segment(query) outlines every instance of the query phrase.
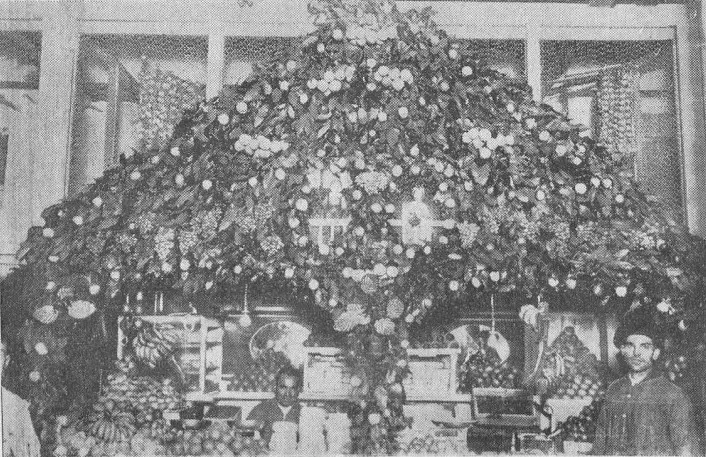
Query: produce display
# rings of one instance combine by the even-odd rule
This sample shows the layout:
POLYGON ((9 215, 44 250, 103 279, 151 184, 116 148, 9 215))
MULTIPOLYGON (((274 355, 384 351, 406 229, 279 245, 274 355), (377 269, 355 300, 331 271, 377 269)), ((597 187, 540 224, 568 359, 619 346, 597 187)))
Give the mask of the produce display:
POLYGON ((162 324, 160 325, 148 325, 143 323, 139 332, 132 342, 132 347, 136 356, 141 361, 153 369, 162 360, 173 355, 180 340, 180 333, 174 326, 162 324))
POLYGON ((171 379, 165 379, 161 382, 148 376, 130 376, 124 373, 116 373, 108 376, 108 383, 96 405, 103 404, 107 410, 117 409, 133 413, 137 424, 140 425, 151 422, 161 416, 161 412, 165 410, 174 410, 183 406, 183 400, 172 384, 171 379))
POLYGON ((130 455, 131 449, 141 448, 141 453, 131 455, 144 455, 148 450, 153 453, 159 450, 156 438, 163 439, 169 435, 165 432, 170 428, 162 417, 162 411, 180 409, 183 405, 182 398, 175 389, 170 379, 160 381, 150 377, 134 375, 134 361, 129 357, 115 363, 122 370, 108 375, 106 384, 101 395, 88 412, 75 423, 61 431, 61 443, 54 451, 55 456, 74 455, 79 456, 130 455))
POLYGON ((260 353, 260 356, 255 360, 247 361, 242 369, 234 375, 229 388, 231 390, 246 392, 271 392, 274 388, 276 375, 279 370, 290 363, 288 358, 283 353, 269 349, 260 353))
POLYGON ((265 455, 268 451, 264 440, 245 436, 221 422, 216 422, 208 427, 197 430, 179 430, 175 432, 175 438, 165 445, 168 454, 179 456, 196 456, 200 455, 221 456, 232 456, 236 455, 250 456, 265 455))
POLYGON ((572 376, 561 378, 553 396, 554 398, 567 399, 594 398, 601 396, 604 392, 604 383, 600 380, 589 375, 579 374, 572 376))
POLYGON ((120 456, 169 455, 182 456, 253 456, 268 454, 267 446, 263 440, 245 436, 221 422, 196 430, 172 427, 164 419, 160 419, 134 432, 131 438, 118 441, 107 441, 99 440, 73 427, 62 430, 62 444, 55 449, 54 456, 59 457, 82 457, 86 456, 97 457, 121 455, 120 456))
POLYGON ((522 380, 521 371, 515 367, 510 366, 501 360, 496 351, 491 347, 482 347, 474 354, 469 356, 459 371, 459 390, 463 393, 469 393, 473 387, 487 387, 520 388, 522 380))
POLYGON ((567 326, 561 332, 548 349, 544 363, 543 370, 546 377, 551 381, 550 390, 555 398, 560 398, 564 399, 594 397, 602 391, 604 387, 598 370, 599 364, 596 357, 582 342, 577 335, 573 326, 567 326))
POLYGON ((591 404, 584 407, 578 416, 571 416, 564 422, 560 424, 561 435, 564 440, 584 442, 593 442, 595 434, 597 420, 602 406, 603 398, 595 399, 591 404))
POLYGON ((130 440, 136 431, 136 419, 134 415, 126 410, 125 404, 117 403, 110 400, 96 402, 93 406, 94 411, 90 413, 86 419, 86 424, 85 431, 99 440, 105 442, 121 442, 130 440))

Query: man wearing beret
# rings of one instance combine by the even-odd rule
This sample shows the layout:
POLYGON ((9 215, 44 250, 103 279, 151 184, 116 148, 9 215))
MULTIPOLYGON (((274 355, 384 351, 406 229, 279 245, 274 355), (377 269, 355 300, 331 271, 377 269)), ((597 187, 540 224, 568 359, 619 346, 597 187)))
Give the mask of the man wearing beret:
POLYGON ((695 439, 696 434, 693 420, 691 403, 681 389, 663 376, 654 365, 660 354, 662 340, 651 316, 628 316, 616 331, 614 342, 629 370, 627 375, 615 381, 608 387, 604 404, 599 416, 593 450, 596 455, 689 455, 696 454, 695 439))

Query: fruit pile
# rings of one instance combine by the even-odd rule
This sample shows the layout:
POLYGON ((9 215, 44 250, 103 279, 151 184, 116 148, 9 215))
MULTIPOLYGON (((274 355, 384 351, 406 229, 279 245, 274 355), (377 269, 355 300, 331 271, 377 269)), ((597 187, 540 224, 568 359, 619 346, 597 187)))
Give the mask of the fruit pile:
POLYGON ((566 326, 556 338, 547 351, 548 356, 544 365, 545 370, 553 370, 558 377, 566 373, 570 374, 583 373, 592 374, 597 372, 598 360, 582 342, 576 334, 573 326, 566 326))
POLYGON ((554 398, 567 399, 594 398, 603 395, 604 391, 603 382, 596 378, 589 375, 579 374, 572 376, 561 378, 553 396, 554 398))
POLYGON ((137 429, 135 416, 131 413, 126 411, 125 404, 116 403, 111 400, 97 401, 93 406, 93 410, 86 416, 85 421, 86 425, 85 429, 86 433, 103 442, 120 442, 129 441, 135 433, 137 429))
POLYGON ((260 357, 255 360, 245 363, 240 371, 235 374, 231 382, 230 390, 246 392, 255 392, 272 391, 274 388, 276 375, 279 370, 290 363, 286 356, 280 352, 269 349, 261 353, 260 357))
POLYGON ((151 368, 155 368, 160 361, 172 355, 181 339, 181 332, 170 325, 144 325, 132 342, 132 347, 137 358, 151 368))
POLYGON ((204 429, 198 430, 184 430, 173 428, 164 420, 159 420, 136 431, 131 438, 118 441, 101 441, 75 428, 65 428, 61 433, 62 444, 54 450, 55 457, 116 456, 175 455, 187 456, 254 456, 267 454, 267 447, 263 440, 243 436, 223 423, 218 422, 204 429))
POLYGON ((543 373, 551 382, 550 390, 559 398, 577 398, 594 397, 603 387, 598 369, 599 365, 597 358, 581 341, 576 334, 573 326, 566 326, 556 338, 547 351, 543 367, 543 373))
POLYGON ((180 455, 197 456, 201 455, 222 456, 232 456, 236 455, 254 456, 267 454, 267 448, 264 440, 243 436, 223 423, 215 423, 209 427, 199 430, 179 430, 176 434, 176 438, 165 447, 168 455, 180 455))
POLYGON ((667 357, 666 357, 663 363, 664 370, 669 379, 673 382, 679 383, 683 381, 688 372, 688 368, 689 368, 686 356, 679 354, 673 354, 667 357))
POLYGON ((68 455, 75 455, 79 457, 84 457, 90 454, 92 449, 98 442, 94 437, 87 434, 83 431, 78 430, 75 428, 71 427, 62 429, 60 436, 60 440, 61 444, 54 450, 54 455, 58 457, 68 455))
POLYGON ((488 387, 519 388, 521 384, 522 379, 520 370, 515 367, 511 367, 502 361, 494 349, 487 347, 483 347, 479 351, 468 358, 459 371, 459 391, 462 393, 469 393, 473 387, 488 387))
POLYGON ((137 426, 151 422, 161 417, 161 411, 180 409, 183 405, 182 399, 172 384, 170 379, 165 379, 161 382, 150 377, 138 376, 129 376, 124 373, 109 374, 107 384, 102 395, 96 404, 111 404, 111 409, 115 408, 129 412, 135 415, 137 426))
POLYGON ((593 442, 598 418, 602 404, 602 398, 593 401, 591 404, 584 407, 578 416, 571 416, 564 422, 560 424, 561 435, 564 440, 584 442, 593 442))

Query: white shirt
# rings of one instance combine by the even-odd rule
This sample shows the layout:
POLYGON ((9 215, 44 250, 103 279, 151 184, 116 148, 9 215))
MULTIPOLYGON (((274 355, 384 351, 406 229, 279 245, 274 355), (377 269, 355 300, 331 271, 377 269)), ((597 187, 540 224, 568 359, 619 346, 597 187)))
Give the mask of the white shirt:
POLYGON ((2 430, 3 434, 2 451, 4 457, 40 457, 40 444, 32 423, 27 402, 15 394, 2 387, 1 391, 2 395, 2 430))
POLYGON ((292 408, 292 406, 290 406, 286 407, 278 403, 278 405, 281 410, 283 414, 283 419, 286 419, 287 415, 292 408))

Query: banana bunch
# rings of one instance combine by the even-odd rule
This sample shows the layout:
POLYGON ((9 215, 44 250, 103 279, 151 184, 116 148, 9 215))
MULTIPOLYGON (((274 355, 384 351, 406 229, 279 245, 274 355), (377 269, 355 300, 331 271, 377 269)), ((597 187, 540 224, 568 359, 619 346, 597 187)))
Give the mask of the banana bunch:
POLYGON ((528 325, 529 325, 536 329, 538 326, 538 319, 541 312, 538 308, 533 305, 528 304, 521 307, 519 314, 520 319, 528 325))
POLYGON ((117 442, 128 441, 133 437, 137 430, 135 424, 135 417, 128 412, 122 411, 118 412, 102 411, 97 411, 90 414, 88 420, 89 424, 87 428, 87 433, 104 442, 117 442))
POLYGON ((135 338, 132 343, 135 354, 139 360, 147 364, 150 368, 155 368, 158 363, 163 359, 173 354, 179 339, 179 333, 177 329, 170 325, 161 325, 145 326, 135 338))

